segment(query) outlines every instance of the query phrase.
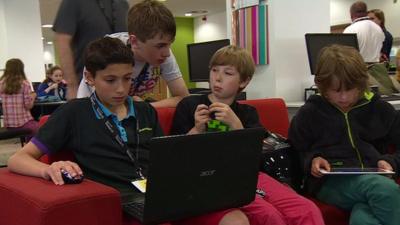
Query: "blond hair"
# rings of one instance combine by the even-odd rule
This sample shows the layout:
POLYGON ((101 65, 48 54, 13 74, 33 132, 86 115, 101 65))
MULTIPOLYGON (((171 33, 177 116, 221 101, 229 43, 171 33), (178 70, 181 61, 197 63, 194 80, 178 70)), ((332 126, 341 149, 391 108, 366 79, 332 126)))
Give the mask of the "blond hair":
POLYGON ((220 65, 230 65, 236 68, 240 75, 240 81, 244 81, 248 79, 250 80, 254 74, 255 68, 255 64, 252 57, 246 49, 238 47, 233 45, 229 45, 219 49, 214 54, 211 59, 209 64, 209 68, 220 65))

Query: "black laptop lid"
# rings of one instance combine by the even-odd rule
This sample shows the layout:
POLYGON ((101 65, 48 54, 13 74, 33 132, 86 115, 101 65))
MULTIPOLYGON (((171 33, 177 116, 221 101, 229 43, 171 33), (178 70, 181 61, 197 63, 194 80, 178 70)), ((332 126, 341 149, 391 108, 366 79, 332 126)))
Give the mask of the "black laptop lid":
POLYGON ((359 51, 357 36, 355 33, 306 33, 305 36, 307 51, 311 74, 315 76, 315 72, 319 54, 322 48, 335 44, 343 45, 353 47, 359 51))
POLYGON ((258 175, 260 154, 262 147, 261 143, 265 132, 263 128, 253 128, 234 131, 209 133, 194 135, 174 136, 151 139, 150 148, 150 161, 147 184, 144 217, 144 222, 149 223, 170 221, 203 214, 217 210, 241 206, 250 202, 254 199, 258 175))

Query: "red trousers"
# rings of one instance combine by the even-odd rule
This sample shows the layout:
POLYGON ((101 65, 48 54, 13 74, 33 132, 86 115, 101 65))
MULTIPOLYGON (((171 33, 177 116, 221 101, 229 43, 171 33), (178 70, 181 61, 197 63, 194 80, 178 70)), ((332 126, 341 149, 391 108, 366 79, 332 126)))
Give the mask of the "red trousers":
POLYGON ((280 183, 271 177, 263 173, 259 173, 258 182, 258 188, 265 192, 265 198, 257 195, 255 200, 246 206, 240 208, 247 216, 251 225, 324 225, 323 218, 319 209, 314 203, 300 195, 290 188, 280 183))

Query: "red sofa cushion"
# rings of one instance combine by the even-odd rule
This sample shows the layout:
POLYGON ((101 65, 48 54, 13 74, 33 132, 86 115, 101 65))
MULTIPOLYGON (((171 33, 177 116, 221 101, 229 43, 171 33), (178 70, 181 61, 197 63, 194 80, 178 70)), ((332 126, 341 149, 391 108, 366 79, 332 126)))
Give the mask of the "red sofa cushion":
POLYGON ((2 168, 0 171, 0 197, 1 201, 0 208, 0 224, 9 225, 19 225, 23 224, 38 225, 80 225, 85 224, 108 225, 112 224, 115 225, 121 224, 121 214, 120 199, 118 191, 110 187, 85 179, 80 185, 70 185, 56 186, 52 182, 33 177, 19 175, 9 172, 7 168, 2 168))
POLYGON ((316 199, 311 197, 306 197, 309 199, 314 202, 319 209, 320 209, 324 219, 325 223, 325 225, 347 225, 349 222, 350 213, 344 210, 338 208, 332 205, 326 204, 316 199))
POLYGON ((171 108, 165 107, 167 108, 155 108, 157 112, 158 116, 158 120, 162 129, 164 133, 164 135, 169 135, 172 125, 174 115, 175 111, 175 108, 171 108))
POLYGON ((258 113, 261 124, 267 129, 272 132, 281 134, 282 136, 287 137, 288 133, 289 123, 288 109, 287 111, 286 105, 283 99, 277 98, 269 98, 267 99, 262 99, 246 100, 240 101, 240 103, 247 104, 255 107, 258 113))

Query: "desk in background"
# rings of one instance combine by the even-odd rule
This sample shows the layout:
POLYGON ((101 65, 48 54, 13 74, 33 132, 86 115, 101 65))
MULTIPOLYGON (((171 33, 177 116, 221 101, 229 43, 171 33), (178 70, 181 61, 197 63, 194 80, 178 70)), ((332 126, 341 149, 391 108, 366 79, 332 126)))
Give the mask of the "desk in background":
MULTIPOLYGON (((43 102, 35 101, 33 108, 31 109, 31 113, 35 120, 39 120, 40 116, 50 114, 56 110, 57 108, 63 104, 64 104, 68 101, 61 101, 47 102, 43 102)), ((2 103, 0 99, 0 115, 2 115, 2 103)))
POLYGON ((36 119, 34 120, 39 120, 39 118, 43 115, 48 115, 55 111, 58 107, 66 103, 68 101, 56 101, 54 102, 35 102, 33 107, 31 110, 32 116, 36 119))

